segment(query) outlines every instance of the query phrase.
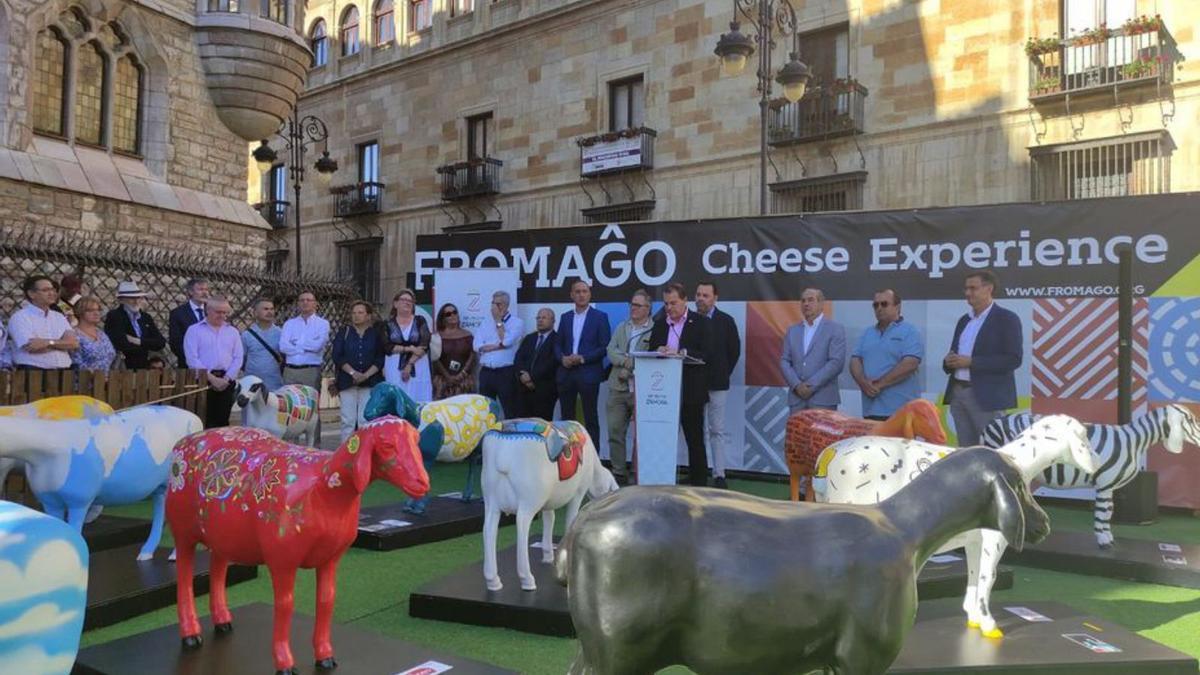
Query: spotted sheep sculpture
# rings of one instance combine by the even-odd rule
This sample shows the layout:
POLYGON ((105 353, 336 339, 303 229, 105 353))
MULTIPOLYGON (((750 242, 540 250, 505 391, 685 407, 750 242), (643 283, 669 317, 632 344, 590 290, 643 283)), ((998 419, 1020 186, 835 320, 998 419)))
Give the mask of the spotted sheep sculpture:
MULTIPOLYGON (((27 404, 8 406, 0 406, 0 417, 11 417, 23 419, 43 419, 47 420, 86 419, 109 415, 114 412, 113 408, 105 402, 91 397, 79 395, 44 398, 27 404)), ((5 496, 5 488, 8 474, 21 462, 17 459, 9 458, 0 458, 0 497, 5 496)))
POLYGON ((301 436, 305 445, 315 447, 319 442, 319 427, 318 390, 306 385, 286 385, 272 392, 257 376, 247 375, 236 382, 236 402, 244 413, 243 426, 262 429, 282 440, 299 442, 301 436))
MULTIPOLYGON (((1134 479, 1146 464, 1147 452, 1152 445, 1161 442, 1165 450, 1174 454, 1182 453, 1185 442, 1200 446, 1200 423, 1193 412, 1182 405, 1172 404, 1151 411, 1124 425, 1085 424, 1097 468, 1095 472, 1062 466, 1044 471, 1041 477, 1042 487, 1051 489, 1094 488, 1094 529, 1098 546, 1103 549, 1110 548, 1114 541, 1110 523, 1113 513, 1113 493, 1134 479)), ((1032 424, 1038 417, 1026 412, 998 418, 985 427, 980 440, 987 447, 997 447, 1009 441, 1032 424)))
POLYGON ((536 582, 530 567, 528 539, 532 519, 538 512, 542 514, 542 552, 544 564, 553 562, 553 534, 556 509, 566 506, 565 526, 569 527, 576 517, 585 496, 597 498, 618 488, 611 473, 601 465, 593 443, 583 425, 573 421, 548 422, 537 418, 519 418, 505 421, 500 429, 486 433, 483 441, 484 549, 483 573, 487 588, 494 591, 502 589, 496 558, 496 542, 501 512, 515 514, 517 530, 517 569, 522 589, 528 591, 536 590, 536 582))
MULTIPOLYGON (((364 410, 364 419, 371 420, 383 415, 394 415, 417 426, 420 436, 420 447, 427 471, 436 462, 452 463, 466 460, 468 469, 462 500, 467 503, 472 497, 475 465, 479 463, 479 450, 482 439, 487 431, 499 428, 503 415, 501 407, 495 400, 479 395, 467 394, 450 397, 421 405, 417 403, 401 388, 393 384, 382 382, 373 387, 364 410)), ((423 514, 428 504, 428 497, 407 501, 402 509, 415 514, 423 514)))
MULTIPOLYGON (((840 504, 873 504, 891 496, 941 459, 954 453, 956 449, 914 441, 876 437, 859 437, 838 442, 825 449, 818 458, 814 485, 817 501, 840 504)), ((1073 466, 1085 472, 1094 472, 1095 466, 1084 425, 1070 416, 1056 415, 1043 418, 1011 442, 996 449, 1017 465, 1027 486, 1048 467, 1057 464, 1073 466)), ((963 603, 970 627, 979 629, 985 637, 998 638, 1003 636, 990 612, 989 602, 999 563, 1008 544, 1001 532, 989 529, 977 529, 954 538, 944 546, 942 552, 965 547, 968 572, 968 581, 963 603)))
POLYGON ((0 671, 17 675, 65 675, 72 671, 81 637, 87 598, 89 554, 83 538, 75 529, 60 520, 14 503, 0 501, 0 671))
POLYGON ((28 483, 47 514, 66 520, 80 532, 90 507, 130 504, 153 497, 153 514, 151 531, 138 556, 138 561, 151 559, 161 538, 171 450, 180 439, 202 430, 202 421, 191 412, 168 406, 142 406, 91 419, 55 420, 0 418, 0 456, 25 461, 28 483))
MULTIPOLYGON (((799 501, 799 484, 812 476, 817 455, 826 447, 835 441, 858 436, 885 436, 912 439, 918 436, 931 443, 942 444, 946 442, 946 435, 935 405, 923 399, 916 399, 905 404, 886 421, 873 421, 848 416, 835 411, 820 409, 805 409, 792 414, 787 421, 785 436, 785 453, 790 475, 790 496, 792 501, 799 501)), ((812 501, 812 490, 806 490, 807 501, 812 501)))
POLYGON ((1048 518, 1031 497, 1018 468, 1007 457, 983 448, 971 448, 939 461, 888 500, 873 506, 791 503, 716 489, 660 486, 624 488, 589 505, 565 534, 555 560, 556 578, 568 587, 568 606, 582 647, 570 673, 651 673, 676 663, 700 673, 804 673, 825 668, 841 675, 875 675, 884 673, 897 656, 916 615, 918 574, 930 555, 959 533, 982 527, 1000 530, 1015 548, 1040 541, 1048 532, 1048 518))
MULTIPOLYGON (((414 427, 403 420, 389 417, 369 422, 332 453, 286 443, 259 429, 223 428, 197 434, 180 443, 173 452, 167 515, 176 542, 178 578, 192 578, 195 546, 203 543, 210 551, 210 609, 216 634, 232 631, 232 617, 226 602, 225 583, 228 564, 268 565, 275 597, 272 651, 276 673, 297 674, 289 644, 295 579, 298 568, 316 568, 317 602, 313 644, 317 668, 328 669, 336 666, 330 635, 338 562, 356 538, 361 495, 372 480, 384 479, 416 498, 429 491, 429 478, 422 465, 414 427)), ((191 583, 177 585, 177 606, 183 647, 198 648, 202 641, 191 583)))

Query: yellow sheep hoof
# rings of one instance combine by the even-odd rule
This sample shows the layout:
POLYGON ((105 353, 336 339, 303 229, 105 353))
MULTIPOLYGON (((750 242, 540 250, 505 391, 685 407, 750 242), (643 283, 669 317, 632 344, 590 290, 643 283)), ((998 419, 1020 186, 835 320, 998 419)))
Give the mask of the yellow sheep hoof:
POLYGON ((982 632, 983 637, 987 638, 998 639, 1003 637, 1003 633, 999 628, 995 628, 990 631, 982 632))
POLYGON ((972 620, 968 620, 967 623, 967 627, 972 629, 981 627, 979 623, 972 620))

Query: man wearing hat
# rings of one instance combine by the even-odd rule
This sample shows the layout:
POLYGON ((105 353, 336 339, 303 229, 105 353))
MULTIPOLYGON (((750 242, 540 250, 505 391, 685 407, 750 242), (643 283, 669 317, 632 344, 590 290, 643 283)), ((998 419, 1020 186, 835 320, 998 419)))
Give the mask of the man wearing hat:
POLYGON ((141 310, 142 302, 146 296, 133 281, 121 281, 118 287, 117 296, 120 305, 109 312, 105 318, 104 329, 117 351, 123 355, 126 368, 133 370, 149 368, 149 355, 166 347, 166 341, 150 316, 141 310))

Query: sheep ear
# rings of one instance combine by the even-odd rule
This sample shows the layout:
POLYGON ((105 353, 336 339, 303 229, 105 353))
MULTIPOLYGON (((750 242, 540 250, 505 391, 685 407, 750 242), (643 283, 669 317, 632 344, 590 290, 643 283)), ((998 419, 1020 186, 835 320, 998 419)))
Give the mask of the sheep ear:
POLYGON ((259 384, 259 392, 263 403, 266 404, 268 401, 268 395, 269 393, 264 384, 259 384))
POLYGON ((1023 549, 1025 538, 1025 517, 1020 498, 1017 492, 1004 476, 997 475, 993 483, 994 501, 999 529, 1007 540, 1009 546, 1019 552, 1023 549))

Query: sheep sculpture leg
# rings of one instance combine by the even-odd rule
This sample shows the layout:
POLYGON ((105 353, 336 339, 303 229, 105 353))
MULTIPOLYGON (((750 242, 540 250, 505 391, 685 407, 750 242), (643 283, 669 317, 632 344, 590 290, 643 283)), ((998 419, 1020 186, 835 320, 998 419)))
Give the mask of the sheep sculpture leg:
POLYGON ((556 514, 554 509, 547 509, 542 511, 542 563, 553 563, 554 555, 554 546, 553 539, 556 514))
MULTIPOLYGON (((187 649, 197 648, 202 644, 201 629, 197 616, 193 584, 189 583, 176 583, 177 603, 183 647, 187 649)), ((194 579, 194 560, 196 541, 184 537, 182 532, 175 532, 176 546, 176 570, 178 579, 194 579)))
POLYGON ((503 586, 498 574, 496 542, 500 518, 500 510, 495 500, 485 502, 485 514, 483 530, 484 550, 483 572, 487 589, 491 591, 500 591, 503 586))
MULTIPOLYGON (((1000 560, 1009 543, 999 531, 982 529, 968 533, 968 543, 966 549, 969 556, 974 548, 978 562, 976 568, 977 578, 974 583, 976 596, 971 607, 966 606, 970 596, 970 584, 967 596, 964 600, 964 608, 968 615, 968 626, 978 626, 983 636, 990 638, 1001 638, 1004 634, 998 627, 990 612, 989 599, 995 581, 1000 560)), ((969 572, 969 583, 976 575, 969 572)))
POLYGON ((1113 490, 1097 490, 1094 505, 1094 527, 1099 548, 1110 548, 1113 544, 1114 539, 1111 530, 1111 520, 1113 513, 1113 490))
POLYGON ((516 514, 517 538, 517 571, 522 590, 533 591, 537 588, 535 579, 531 570, 529 558, 529 532, 532 520, 537 511, 536 507, 522 503, 516 514))
POLYGON ((161 539, 165 515, 165 506, 167 486, 163 485, 156 489, 152 496, 152 521, 150 534, 141 549, 137 558, 139 560, 151 560, 161 539))
POLYGON ((312 641, 315 659, 319 668, 329 669, 335 667, 336 663, 333 657, 334 652, 331 639, 331 631, 333 611, 336 597, 336 584, 337 558, 317 568, 317 583, 316 618, 312 641))
POLYGON ((231 632, 232 628, 232 616, 228 607, 226 589, 226 583, 229 560, 215 553, 210 553, 210 573, 209 598, 210 614, 215 630, 218 634, 231 632))
MULTIPOLYGON (((274 594, 274 615, 272 649, 275 664, 295 664, 290 647, 290 630, 294 604, 294 592, 296 567, 274 566, 268 565, 274 594)), ((298 671, 293 667, 277 671, 277 675, 298 675, 298 671)))

